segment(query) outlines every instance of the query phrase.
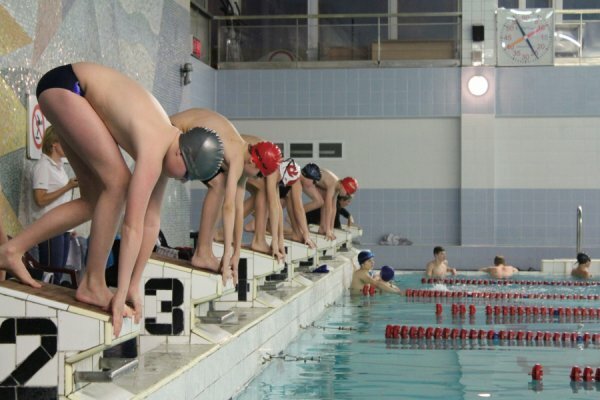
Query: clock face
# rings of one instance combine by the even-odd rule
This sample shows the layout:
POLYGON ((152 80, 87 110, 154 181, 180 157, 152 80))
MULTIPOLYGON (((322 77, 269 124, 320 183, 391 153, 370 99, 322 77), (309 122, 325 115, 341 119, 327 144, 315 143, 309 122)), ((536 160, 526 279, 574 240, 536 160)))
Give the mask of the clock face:
POLYGON ((503 66, 526 65, 553 65, 554 59, 554 14, 553 9, 498 9, 497 19, 498 49, 497 48, 498 65, 503 66))

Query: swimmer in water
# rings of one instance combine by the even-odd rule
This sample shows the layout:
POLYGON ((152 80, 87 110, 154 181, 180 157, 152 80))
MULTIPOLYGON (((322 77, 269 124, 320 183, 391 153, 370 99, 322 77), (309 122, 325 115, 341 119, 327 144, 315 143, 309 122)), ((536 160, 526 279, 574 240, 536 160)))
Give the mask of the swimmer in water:
POLYGON ((445 249, 440 246, 436 246, 433 250, 434 259, 427 264, 425 272, 425 275, 429 277, 439 278, 443 278, 449 273, 456 276, 457 270, 448 266, 445 249))
POLYGON ((501 279, 511 277, 515 272, 516 274, 519 270, 514 267, 509 265, 505 265, 505 261, 504 257, 500 256, 496 256, 494 259, 494 266, 482 268, 478 271, 486 272, 491 276, 497 279, 501 279))
MULTIPOLYGON (((354 271, 350 288, 351 293, 362 293, 363 287, 366 285, 371 285, 383 292, 390 293, 403 294, 403 291, 392 284, 390 285, 389 281, 385 281, 382 279, 375 279, 371 277, 369 273, 374 265, 374 254, 368 250, 363 250, 357 256, 360 267, 354 271)), ((390 280, 393 278, 393 274, 391 274, 390 280)), ((386 277, 390 276, 388 272, 386 277)))
POLYGON ((590 272, 591 260, 587 254, 583 253, 578 253, 577 256, 576 266, 571 272, 571 276, 576 278, 585 279, 590 279, 592 276, 590 272))

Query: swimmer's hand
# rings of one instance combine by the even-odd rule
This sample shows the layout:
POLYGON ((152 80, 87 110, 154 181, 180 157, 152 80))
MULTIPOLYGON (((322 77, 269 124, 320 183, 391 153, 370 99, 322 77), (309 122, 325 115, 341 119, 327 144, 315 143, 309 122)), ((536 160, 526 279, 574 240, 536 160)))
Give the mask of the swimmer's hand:
POLYGON ((304 240, 304 244, 306 244, 310 249, 314 249, 316 248, 316 244, 314 243, 310 237, 305 237, 304 240))
POLYGON ((130 287, 127 297, 127 304, 132 310, 134 321, 137 325, 140 322, 142 314, 142 305, 140 296, 140 292, 139 288, 130 287))
POLYGON ((230 264, 232 269, 232 276, 234 284, 238 285, 238 268, 240 256, 240 252, 234 252, 233 256, 232 256, 230 264))
POLYGON ((70 191, 70 189, 73 189, 79 186, 78 183, 78 179, 76 178, 72 178, 68 180, 67 187, 70 191))
POLYGON ((231 265, 232 259, 233 258, 229 256, 225 254, 224 254, 221 259, 220 266, 220 270, 222 277, 222 282, 224 286, 226 285, 228 280, 233 277, 233 270, 231 265))
POLYGON ((280 263, 284 261, 285 259, 285 254, 282 254, 277 246, 276 248, 272 248, 272 256, 277 259, 278 263, 280 263))
POLYGON ((112 315, 113 333, 114 337, 119 337, 122 328, 123 322, 123 315, 125 311, 125 297, 117 292, 112 298, 109 305, 109 311, 112 315))

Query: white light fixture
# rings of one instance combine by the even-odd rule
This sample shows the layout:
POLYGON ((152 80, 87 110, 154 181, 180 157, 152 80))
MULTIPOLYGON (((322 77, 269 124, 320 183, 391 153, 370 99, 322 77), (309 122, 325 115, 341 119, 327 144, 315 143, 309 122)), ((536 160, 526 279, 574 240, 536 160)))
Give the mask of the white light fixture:
POLYGON ((469 91, 472 95, 477 96, 481 96, 485 94, 489 88, 489 84, 487 80, 484 76, 476 75, 469 78, 467 85, 469 91))

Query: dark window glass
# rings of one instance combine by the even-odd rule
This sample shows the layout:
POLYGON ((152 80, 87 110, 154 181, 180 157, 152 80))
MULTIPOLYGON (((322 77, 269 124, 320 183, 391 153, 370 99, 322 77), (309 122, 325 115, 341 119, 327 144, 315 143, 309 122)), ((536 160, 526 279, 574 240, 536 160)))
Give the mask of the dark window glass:
POLYGON ((290 157, 295 158, 313 158, 313 143, 290 143, 290 157))
POLYGON ((319 158, 342 158, 342 143, 319 143, 319 158))

